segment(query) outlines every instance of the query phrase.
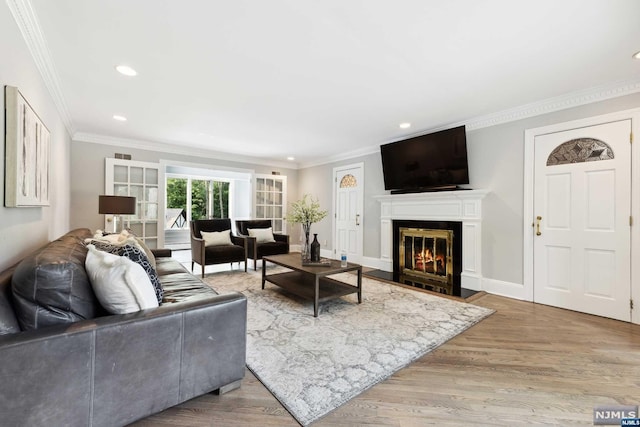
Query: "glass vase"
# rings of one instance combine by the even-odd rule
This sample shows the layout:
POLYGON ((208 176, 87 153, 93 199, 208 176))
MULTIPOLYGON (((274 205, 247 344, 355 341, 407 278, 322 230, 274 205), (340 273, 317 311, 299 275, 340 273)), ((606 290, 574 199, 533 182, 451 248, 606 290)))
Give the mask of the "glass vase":
POLYGON ((311 259, 310 252, 309 232, 309 228, 303 227, 304 236, 304 240, 301 249, 301 258, 303 262, 307 262, 311 259))

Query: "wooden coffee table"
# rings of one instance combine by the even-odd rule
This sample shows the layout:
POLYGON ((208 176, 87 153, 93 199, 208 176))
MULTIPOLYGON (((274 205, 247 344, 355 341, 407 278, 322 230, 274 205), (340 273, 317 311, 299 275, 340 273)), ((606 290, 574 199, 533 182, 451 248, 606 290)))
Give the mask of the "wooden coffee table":
POLYGON ((282 255, 264 256, 262 264, 262 289, 265 289, 265 281, 270 282, 300 297, 314 301, 314 317, 318 317, 318 303, 341 297, 348 294, 357 293, 358 297, 358 303, 362 303, 362 266, 354 263, 348 263, 346 267, 341 267, 339 260, 330 260, 331 265, 313 266, 302 265, 300 253, 291 253, 282 255), (357 286, 353 286, 326 276, 349 271, 357 271, 357 286), (293 270, 286 272, 266 275, 266 261, 293 270))

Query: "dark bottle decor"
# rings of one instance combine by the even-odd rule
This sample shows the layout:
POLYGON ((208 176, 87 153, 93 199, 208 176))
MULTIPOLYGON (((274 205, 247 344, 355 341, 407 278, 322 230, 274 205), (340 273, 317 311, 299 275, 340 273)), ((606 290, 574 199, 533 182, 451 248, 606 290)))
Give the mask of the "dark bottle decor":
POLYGON ((312 243, 311 244, 311 261, 314 262, 320 262, 320 244, 317 239, 317 233, 314 233, 314 238, 312 243))

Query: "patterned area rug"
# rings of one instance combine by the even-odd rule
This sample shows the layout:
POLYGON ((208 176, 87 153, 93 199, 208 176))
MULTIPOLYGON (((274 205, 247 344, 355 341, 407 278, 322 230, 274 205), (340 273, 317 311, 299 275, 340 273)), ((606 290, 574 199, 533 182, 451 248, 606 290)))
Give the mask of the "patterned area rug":
MULTIPOLYGON (((306 426, 440 345, 491 314, 492 310, 399 287, 363 277, 363 302, 359 305, 355 294, 321 304, 318 318, 313 318, 313 303, 299 298, 267 282, 266 289, 262 291, 260 273, 229 272, 209 275, 206 280, 218 293, 241 292, 248 297, 247 366, 297 420, 301 425, 306 426)), ((333 277, 352 284, 356 284, 356 276, 347 272, 333 277)), ((281 270, 281 267, 269 267, 269 273, 281 270)))

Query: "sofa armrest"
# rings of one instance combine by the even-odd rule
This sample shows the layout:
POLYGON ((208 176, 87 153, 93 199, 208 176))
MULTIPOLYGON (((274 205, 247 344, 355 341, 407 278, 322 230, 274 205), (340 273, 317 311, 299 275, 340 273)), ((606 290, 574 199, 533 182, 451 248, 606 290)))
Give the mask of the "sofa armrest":
POLYGON ((246 237, 244 236, 239 236, 231 235, 231 240, 233 244, 245 247, 247 246, 246 241, 246 237))
POLYGON ((246 239, 246 241, 248 256, 248 257, 255 260, 257 257, 257 238, 248 236, 244 238, 246 239))
POLYGON ((196 237, 192 234, 190 237, 191 251, 192 261, 197 263, 204 266, 205 260, 205 244, 204 239, 196 237))
POLYGON ((153 252, 154 257, 171 257, 172 255, 172 250, 167 248, 157 248, 155 249, 151 249, 152 254, 153 252))
POLYGON ((290 243, 290 239, 289 235, 281 234, 275 234, 274 232, 274 236, 273 234, 275 240, 281 242, 285 242, 288 246, 290 243))

